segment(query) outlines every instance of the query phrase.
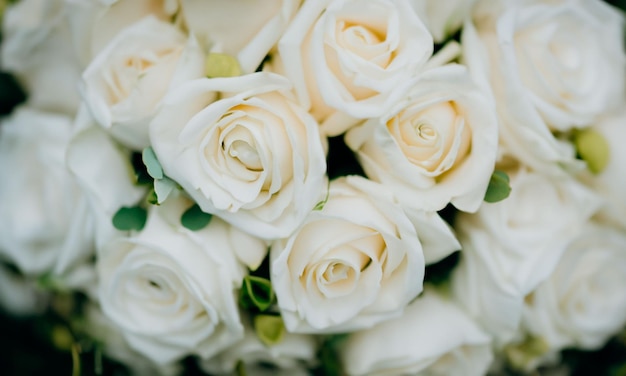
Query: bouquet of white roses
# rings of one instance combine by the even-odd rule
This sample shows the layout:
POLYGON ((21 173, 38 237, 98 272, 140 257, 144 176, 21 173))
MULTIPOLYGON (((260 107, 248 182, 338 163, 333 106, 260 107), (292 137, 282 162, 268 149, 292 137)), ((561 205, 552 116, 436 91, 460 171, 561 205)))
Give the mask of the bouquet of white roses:
POLYGON ((598 349, 626 325, 626 180, 626 155, 620 144, 626 136, 626 61, 623 13, 600 0, 18 0, 3 3, 1 67, 14 75, 29 97, 0 123, 0 305, 17 316, 54 310, 64 323, 54 342, 71 350, 78 368, 81 351, 93 347, 139 374, 179 374, 192 366, 209 374, 479 375, 509 371, 527 372, 557 363, 565 348, 598 349))

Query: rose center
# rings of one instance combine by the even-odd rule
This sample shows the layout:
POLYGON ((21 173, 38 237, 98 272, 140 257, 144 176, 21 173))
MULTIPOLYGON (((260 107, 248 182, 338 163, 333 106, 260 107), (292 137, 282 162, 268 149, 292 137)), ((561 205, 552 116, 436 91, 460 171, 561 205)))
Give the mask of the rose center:
POLYGON ((236 140, 231 144, 229 148, 228 153, 231 157, 236 158, 245 166, 250 170, 257 171, 261 171, 263 168, 262 162, 259 155, 257 150, 251 145, 247 142, 242 140, 236 140))
POLYGON ((331 284, 340 281, 348 279, 351 271, 353 272, 349 267, 344 264, 338 263, 334 263, 329 266, 323 274, 323 278, 327 283, 331 284))
POLYGON ((435 141, 438 135, 435 129, 431 125, 419 122, 420 121, 411 121, 412 124, 418 137, 424 140, 429 141, 435 141))

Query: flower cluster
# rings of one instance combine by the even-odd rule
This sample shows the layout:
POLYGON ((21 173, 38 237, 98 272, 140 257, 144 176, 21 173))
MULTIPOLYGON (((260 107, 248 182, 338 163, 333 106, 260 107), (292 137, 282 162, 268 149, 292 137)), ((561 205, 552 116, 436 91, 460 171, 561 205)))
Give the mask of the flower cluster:
POLYGON ((553 362, 564 348, 597 349, 626 325, 626 297, 620 289, 626 281, 626 156, 619 143, 626 135, 626 61, 623 14, 600 0, 265 0, 19 0, 4 10, 1 64, 24 86, 29 98, 0 124, 0 281, 0 304, 16 314, 33 313, 62 290, 80 294, 83 307, 67 317, 89 324, 71 329, 103 344, 105 353, 139 373, 178 374, 185 358, 210 374, 267 373, 304 374, 314 369, 350 375, 401 374, 480 375, 503 366, 526 372, 553 362))

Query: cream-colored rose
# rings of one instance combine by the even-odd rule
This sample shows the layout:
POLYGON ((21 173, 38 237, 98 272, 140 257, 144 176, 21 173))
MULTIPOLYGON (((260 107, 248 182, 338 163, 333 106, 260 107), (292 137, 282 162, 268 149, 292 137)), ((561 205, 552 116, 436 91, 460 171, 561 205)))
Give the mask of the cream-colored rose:
POLYGON ((181 0, 183 17, 191 33, 197 36, 207 51, 224 53, 236 57, 244 73, 250 73, 254 72, 279 39, 298 9, 302 0, 231 0, 227 1, 215 0, 181 0))
POLYGON ((71 120, 65 116, 42 112, 23 107, 16 110, 0 127, 0 169, 4 176, 0 181, 0 205, 2 212, 0 219, 0 255, 17 266, 25 275, 34 276, 49 273, 59 277, 66 277, 93 255, 93 219, 90 213, 87 200, 80 187, 66 166, 65 152, 72 135, 71 120))
POLYGON ((474 375, 484 375, 493 359, 490 337, 480 329, 476 323, 452 302, 439 295, 433 290, 427 289, 424 294, 410 304, 400 317, 384 322, 369 329, 357 332, 349 336, 340 353, 347 375, 474 375))
POLYGON ((412 5, 431 33, 436 43, 441 43, 458 31, 461 27, 466 19, 470 17, 472 8, 474 4, 477 0, 410 0, 412 5))
POLYGON ((488 0, 479 3, 472 22, 465 23, 463 37, 464 59, 474 73, 490 82, 502 124, 501 139, 506 152, 534 168, 550 172, 564 164, 569 167, 575 163, 572 145, 554 136, 553 132, 561 132, 588 125, 600 115, 623 101, 626 56, 623 40, 623 16, 602 1, 583 1, 579 0, 510 2, 494 4, 488 0))
POLYGON ((423 245, 420 241, 420 233, 441 232, 440 243, 434 246, 453 250, 457 248, 456 240, 445 224, 433 220, 423 224, 417 229, 394 197, 387 192, 383 186, 360 177, 353 176, 331 181, 329 198, 322 210, 312 212, 301 227, 290 238, 276 241, 271 248, 271 279, 278 299, 278 303, 286 328, 291 332, 327 333, 351 331, 367 327, 399 315, 407 304, 421 292, 425 265, 423 245))
POLYGON ((550 276, 557 265, 569 241, 576 236, 600 205, 600 198, 572 178, 552 178, 521 168, 510 173, 512 191, 508 198, 495 204, 484 203, 476 214, 460 214, 454 223, 462 246, 461 261, 452 273, 452 289, 456 298, 460 301, 470 315, 494 337, 498 346, 511 340, 517 331, 521 319, 524 297, 550 276))
POLYGON ((608 160, 606 166, 597 174, 586 173, 582 178, 591 188, 607 200, 599 213, 603 221, 620 227, 626 231, 626 196, 624 193, 624 187, 626 187, 626 150, 623 146, 622 141, 626 139, 626 105, 624 108, 616 113, 608 115, 599 120, 592 126, 592 130, 599 133, 608 144, 608 150, 605 150, 606 146, 602 145, 597 145, 598 153, 606 152, 608 156, 608 160))
POLYGON ((473 212, 481 205, 495 164, 497 148, 497 122, 494 104, 475 85, 464 67, 459 65, 449 65, 427 71, 414 81, 409 96, 380 118, 373 119, 351 129, 345 136, 346 144, 355 151, 368 177, 381 182, 395 193, 404 205, 430 211, 441 210, 450 202, 461 210, 473 212))
POLYGON ((131 148, 140 150, 149 146, 148 127, 167 91, 182 82, 204 76, 204 55, 194 39, 189 39, 173 25, 159 20, 153 17, 147 17, 120 32, 94 59, 83 73, 81 90, 83 98, 96 122, 109 131, 121 142, 131 148))
POLYGON ((570 241, 564 254, 551 276, 526 297, 524 307, 522 325, 526 332, 543 340, 551 351, 558 351, 567 347, 576 347, 586 349, 598 349, 612 336, 618 333, 626 323, 626 296, 622 288, 626 283, 626 236, 623 231, 589 222, 579 235, 570 241))
POLYGON ((299 100, 322 124, 322 131, 329 135, 338 135, 354 124, 354 120, 382 116, 404 93, 406 81, 418 73, 433 51, 433 39, 406 0, 322 0, 305 2, 289 27, 279 42, 279 54, 284 74, 292 81, 299 100))
POLYGON ((290 83, 283 77, 268 73, 256 73, 238 77, 195 80, 170 93, 164 106, 151 125, 151 142, 166 175, 181 185, 205 212, 215 214, 241 229, 265 239, 271 239, 288 236, 324 196, 326 185, 326 164, 316 121, 303 109, 289 98, 290 83), (216 92, 221 92, 222 99, 214 102, 216 92))
MULTIPOLYGON (((240 286, 245 270, 236 257, 229 233, 229 226, 215 216, 206 227, 195 232, 182 227, 180 220, 182 214, 193 202, 172 196, 163 205, 150 207, 147 222, 143 230, 130 236, 113 240, 98 253, 97 266, 100 281, 99 300, 105 314, 122 329, 124 336, 132 348, 157 363, 166 364, 191 354, 206 358, 210 357, 240 340, 244 334, 237 307, 237 290, 240 286)), ((239 237, 248 236, 240 232, 239 237)))
POLYGON ((55 112, 73 116, 79 106, 79 93, 77 84, 82 70, 79 59, 72 46, 72 36, 66 8, 63 0, 23 0, 9 6, 4 15, 2 27, 1 67, 15 75, 28 94, 27 101, 28 105, 39 110, 55 112))
POLYGON ((243 339, 221 353, 209 359, 202 361, 200 365, 202 369, 212 375, 231 375, 235 372, 238 362, 242 362, 246 374, 255 375, 307 375, 306 366, 314 363, 316 359, 318 342, 313 335, 297 334, 286 332, 278 343, 271 345, 265 345, 258 337, 251 325, 248 318, 243 318, 245 333, 243 339))

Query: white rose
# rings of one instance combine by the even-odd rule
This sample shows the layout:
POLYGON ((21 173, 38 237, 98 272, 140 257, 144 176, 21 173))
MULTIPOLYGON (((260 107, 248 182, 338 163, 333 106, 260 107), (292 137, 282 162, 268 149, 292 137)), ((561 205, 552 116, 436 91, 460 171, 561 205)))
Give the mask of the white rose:
POLYGON ((626 283, 626 233, 612 228, 589 223, 577 237, 572 239, 553 274, 525 299, 523 318, 523 326, 527 332, 536 337, 542 338, 551 350, 557 351, 566 347, 577 347, 585 349, 598 349, 613 335, 617 334, 626 323, 626 296, 623 291, 623 287, 626 283))
POLYGON ((5 175, 0 181, 0 205, 2 212, 0 219, 0 255, 12 262, 26 275, 36 275, 47 273, 63 277, 88 260, 93 255, 93 219, 90 213, 87 200, 76 181, 66 166, 65 152, 71 138, 72 128, 70 119, 65 116, 36 111, 22 106, 0 126, 0 169, 5 175))
POLYGON ((229 235, 229 226, 215 216, 206 228, 192 232, 180 224, 181 215, 193 202, 172 196, 163 205, 150 207, 147 224, 142 231, 132 236, 111 241, 99 252, 97 266, 100 279, 99 301, 105 314, 123 329, 123 333, 130 346, 156 363, 165 364, 193 354, 207 359, 244 337, 237 307, 237 290, 241 284, 245 268, 238 262, 229 235))
POLYGON ((406 100, 402 101, 381 118, 373 119, 351 129, 345 136, 346 144, 355 151, 368 177, 381 182, 395 193, 405 205, 429 211, 441 210, 450 202, 461 210, 473 212, 481 205, 495 164, 497 147, 497 121, 493 102, 483 95, 472 81, 464 67, 459 65, 449 65, 427 71, 414 82, 406 100))
POLYGON ((348 375, 484 375, 493 359, 490 337, 485 333, 461 310, 457 306, 438 295, 433 290, 426 290, 424 294, 410 304, 400 317, 382 323, 372 328, 357 332, 349 336, 341 351, 341 358, 348 375))
POLYGON ((552 273, 567 245, 599 207, 600 201, 597 196, 573 179, 551 178, 521 168, 510 174, 512 191, 508 198, 495 204, 485 203, 475 215, 463 213, 457 217, 455 224, 462 247, 461 260, 452 275, 452 289, 456 297, 465 307, 470 315, 495 337, 499 346, 512 339, 519 325, 524 298, 552 273))
POLYGON ((95 56, 99 54, 121 31, 147 16, 152 16, 164 21, 169 21, 177 9, 177 0, 65 0, 68 18, 71 30, 74 48, 83 66, 87 66, 95 56))
POLYGON ((195 34, 212 52, 220 52, 236 57, 244 73, 250 73, 254 72, 279 39, 300 6, 301 0, 231 0, 227 1, 213 0, 181 0, 183 17, 191 33, 195 34))
POLYGON ((114 141, 102 128, 97 126, 83 108, 77 116, 74 124, 76 129, 82 129, 73 136, 66 149, 66 164, 81 188, 81 192, 85 195, 93 222, 94 228, 95 244, 97 248, 112 238, 121 234, 113 226, 111 219, 122 206, 133 206, 145 196, 146 188, 135 184, 133 177, 134 172, 130 163, 131 158, 130 153, 114 141))
POLYGON ((194 199, 205 212, 216 214, 240 229, 266 239, 288 236, 323 197, 326 186, 325 179, 326 164, 316 122, 309 114, 289 98, 289 82, 283 77, 268 73, 255 73, 232 78, 198 79, 182 86, 168 95, 166 103, 151 125, 151 142, 166 175, 178 182, 194 199), (222 93, 222 99, 212 102, 218 90, 222 93))
POLYGON ((204 73, 204 55, 194 39, 188 39, 175 26, 152 17, 147 17, 120 32, 94 59, 83 73, 81 90, 85 101, 97 123, 112 133, 120 141, 133 149, 142 149, 149 146, 148 126, 167 91, 181 82, 201 77, 204 73))
POLYGON ((622 144, 622 140, 626 140, 626 107, 620 111, 602 118, 595 123, 592 129, 600 134, 605 139, 608 144, 608 162, 602 171, 597 174, 588 174, 583 176, 583 180, 596 192, 606 199, 606 203, 602 208, 600 214, 603 221, 619 226, 626 231, 626 196, 624 193, 624 187, 626 187, 626 151, 622 144))
MULTIPOLYGON (((350 331, 370 326, 400 314, 406 305, 421 292, 425 265, 423 246, 414 225, 395 199, 385 191, 385 187, 359 177, 353 176, 336 180, 331 183, 329 198, 322 210, 312 212, 303 224, 290 238, 276 241, 271 248, 271 279, 286 328, 292 332, 330 333, 350 331)), ((420 227, 419 231, 449 233, 440 237, 441 242, 435 246, 455 250, 457 246, 454 237, 444 224, 434 220, 420 227)))
POLYGON ((122 329, 114 323, 104 314, 99 306, 91 302, 84 307, 85 332, 102 346, 102 351, 106 357, 119 362, 128 367, 133 375, 144 375, 173 376, 181 374, 181 365, 176 363, 161 365, 155 363, 134 350, 129 345, 123 336, 122 329))
POLYGON ((306 1, 279 42, 280 59, 286 76, 292 81, 299 100, 318 120, 323 121, 322 130, 329 135, 338 135, 354 123, 350 118, 361 119, 383 115, 403 94, 402 87, 406 80, 416 75, 433 52, 432 38, 406 0, 336 0, 306 1))
POLYGON ((73 115, 78 108, 79 96, 77 83, 80 78, 81 68, 78 57, 72 47, 72 37, 63 0, 24 0, 8 7, 4 15, 2 34, 1 65, 3 70, 11 71, 18 79, 28 94, 28 105, 36 109, 73 115))
POLYGON ((314 362, 316 358, 318 342, 314 336, 286 332, 280 342, 268 346, 261 342, 248 320, 244 319, 245 334, 243 339, 221 353, 209 359, 202 361, 200 365, 202 369, 212 375, 230 375, 234 373, 238 362, 242 362, 246 374, 255 375, 301 375, 308 375, 305 366, 314 362))
POLYGON ((562 1, 534 1, 510 2, 496 6, 488 2, 475 13, 474 24, 468 22, 463 29, 464 60, 476 74, 490 81, 502 123, 501 138, 508 152, 520 160, 536 169, 550 170, 564 163, 569 166, 575 162, 572 146, 555 138, 552 132, 561 132, 588 125, 599 115, 623 101, 626 56, 623 45, 623 16, 601 1, 566 0, 562 1))
POLYGON ((466 19, 470 16, 473 5, 478 0, 411 0, 412 5, 431 33, 435 42, 440 43, 444 41, 458 31, 466 19))

